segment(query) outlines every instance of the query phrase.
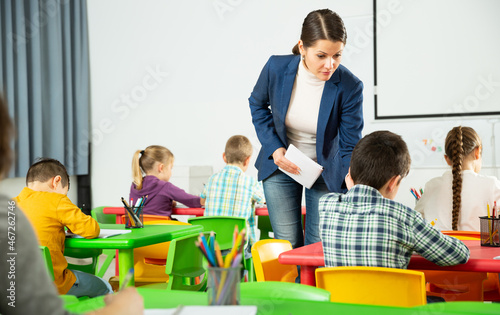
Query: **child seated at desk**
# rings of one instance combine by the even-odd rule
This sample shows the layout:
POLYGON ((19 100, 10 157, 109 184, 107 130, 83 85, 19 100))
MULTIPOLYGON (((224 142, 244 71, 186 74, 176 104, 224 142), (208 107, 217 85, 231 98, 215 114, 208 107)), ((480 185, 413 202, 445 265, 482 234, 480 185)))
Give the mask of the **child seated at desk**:
POLYGON ((256 234, 256 230, 255 203, 264 203, 264 195, 262 187, 258 181, 254 178, 244 174, 248 168, 253 150, 252 144, 247 137, 240 135, 236 135, 229 138, 226 144, 223 159, 226 165, 221 171, 211 176, 204 188, 201 197, 206 199, 204 216, 233 216, 246 218, 247 226, 247 234, 249 238, 245 256, 247 257, 251 256, 250 251, 251 245, 257 241, 256 234))
POLYGON ((65 168, 58 160, 43 158, 32 165, 27 172, 26 181, 27 185, 14 200, 24 212, 34 228, 41 245, 48 247, 52 260, 54 275, 54 282, 60 294, 64 294, 93 297, 113 292, 109 283, 94 275, 79 271, 67 269, 67 262, 64 256, 65 226, 73 233, 89 239, 97 237, 100 231, 98 223, 90 216, 85 215, 67 196, 69 188, 69 177, 65 168))
POLYGON ((170 150, 162 146, 152 145, 143 150, 137 150, 133 156, 132 167, 133 181, 130 191, 130 199, 136 201, 140 198, 147 197, 143 209, 143 214, 158 215, 170 217, 177 201, 191 208, 199 208, 204 204, 204 200, 197 196, 188 193, 169 182, 172 172, 174 157, 170 150))
POLYGON ((469 249, 459 240, 443 234, 424 221, 419 213, 393 200, 397 194, 401 180, 409 173, 411 160, 406 144, 401 137, 388 131, 376 131, 359 140, 352 153, 349 173, 354 185, 346 194, 330 193, 322 197, 319 204, 320 214, 320 234, 324 251, 325 267, 344 266, 369 266, 407 269, 413 251, 441 266, 460 264, 467 262, 469 257, 469 249))
POLYGON ((422 214, 426 221, 435 223, 434 227, 440 230, 480 231, 480 223, 479 216, 487 216, 487 202, 493 207, 495 200, 500 207, 500 181, 492 176, 479 175, 482 164, 482 145, 480 137, 473 128, 458 126, 448 132, 445 142, 445 160, 452 168, 441 176, 431 179, 425 186, 424 194, 417 203, 415 209, 422 214))

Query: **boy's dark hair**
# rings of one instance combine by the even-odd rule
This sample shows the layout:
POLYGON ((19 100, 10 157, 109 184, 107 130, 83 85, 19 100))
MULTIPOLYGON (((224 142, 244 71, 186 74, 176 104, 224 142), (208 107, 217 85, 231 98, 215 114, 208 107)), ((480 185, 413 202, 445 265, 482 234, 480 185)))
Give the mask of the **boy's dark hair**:
POLYGON ((58 175, 61 176, 61 181, 62 187, 69 187, 70 182, 68 173, 64 165, 58 161, 54 159, 48 158, 40 158, 30 167, 27 173, 26 180, 26 184, 36 181, 45 182, 58 175))
POLYGON ((225 148, 225 152, 227 163, 232 164, 243 164, 247 158, 251 156, 253 151, 252 145, 250 141, 247 137, 240 135, 235 135, 228 139, 225 148))
POLYGON ((350 174, 354 183, 359 184, 367 185, 377 189, 381 188, 394 176, 401 175, 402 179, 408 174, 411 163, 411 158, 406 144, 400 136, 388 131, 376 131, 362 138, 357 144, 353 150, 350 164, 350 174))

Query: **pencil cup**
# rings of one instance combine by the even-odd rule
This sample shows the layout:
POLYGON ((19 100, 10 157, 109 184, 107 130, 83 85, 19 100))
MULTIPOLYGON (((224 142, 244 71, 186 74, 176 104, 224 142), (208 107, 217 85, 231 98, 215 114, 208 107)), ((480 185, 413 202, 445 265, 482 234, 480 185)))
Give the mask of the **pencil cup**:
POLYGON ((481 246, 500 247, 499 229, 500 225, 500 218, 497 218, 484 216, 480 218, 481 246))
POLYGON ((125 208, 125 228, 142 228, 144 227, 143 220, 143 214, 142 207, 128 207, 130 208, 125 208))
POLYGON ((208 270, 208 305, 240 305, 240 298, 239 285, 240 281, 241 265, 229 268, 209 267, 208 270))

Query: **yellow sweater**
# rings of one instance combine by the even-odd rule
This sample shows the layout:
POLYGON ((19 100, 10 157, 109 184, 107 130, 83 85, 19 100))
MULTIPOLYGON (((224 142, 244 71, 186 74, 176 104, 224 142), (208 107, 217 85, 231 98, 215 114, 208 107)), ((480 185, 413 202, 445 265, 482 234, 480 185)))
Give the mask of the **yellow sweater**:
POLYGON ((67 262, 64 256, 65 226, 73 232, 86 238, 94 238, 98 236, 100 232, 99 224, 91 217, 86 215, 75 205, 71 201, 66 195, 50 192, 35 191, 27 187, 25 187, 18 196, 14 199, 30 221, 38 237, 40 245, 45 246, 49 248, 52 260, 54 273, 54 282, 60 294, 66 294, 75 282, 76 278, 74 274, 67 268, 67 262))

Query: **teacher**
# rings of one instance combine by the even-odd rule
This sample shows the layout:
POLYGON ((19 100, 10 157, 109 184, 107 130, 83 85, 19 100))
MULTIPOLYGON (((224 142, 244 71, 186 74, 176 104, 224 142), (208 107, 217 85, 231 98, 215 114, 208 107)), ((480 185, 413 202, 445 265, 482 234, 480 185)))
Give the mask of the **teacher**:
POLYGON ((300 39, 292 50, 293 55, 271 56, 264 67, 252 92, 249 101, 253 124, 262 146, 255 165, 258 170, 258 181, 262 180, 270 219, 275 238, 289 240, 294 248, 320 241, 318 203, 321 196, 330 192, 346 192, 344 178, 348 171, 352 150, 360 138, 363 125, 362 102, 363 83, 346 68, 340 64, 347 36, 344 24, 340 16, 328 9, 311 11, 304 20, 300 39), (304 187, 277 168, 299 175, 301 169, 284 157, 286 150, 291 143, 309 157, 324 167, 322 174, 310 189, 305 189, 306 214, 305 241, 301 220, 301 207, 304 187))

